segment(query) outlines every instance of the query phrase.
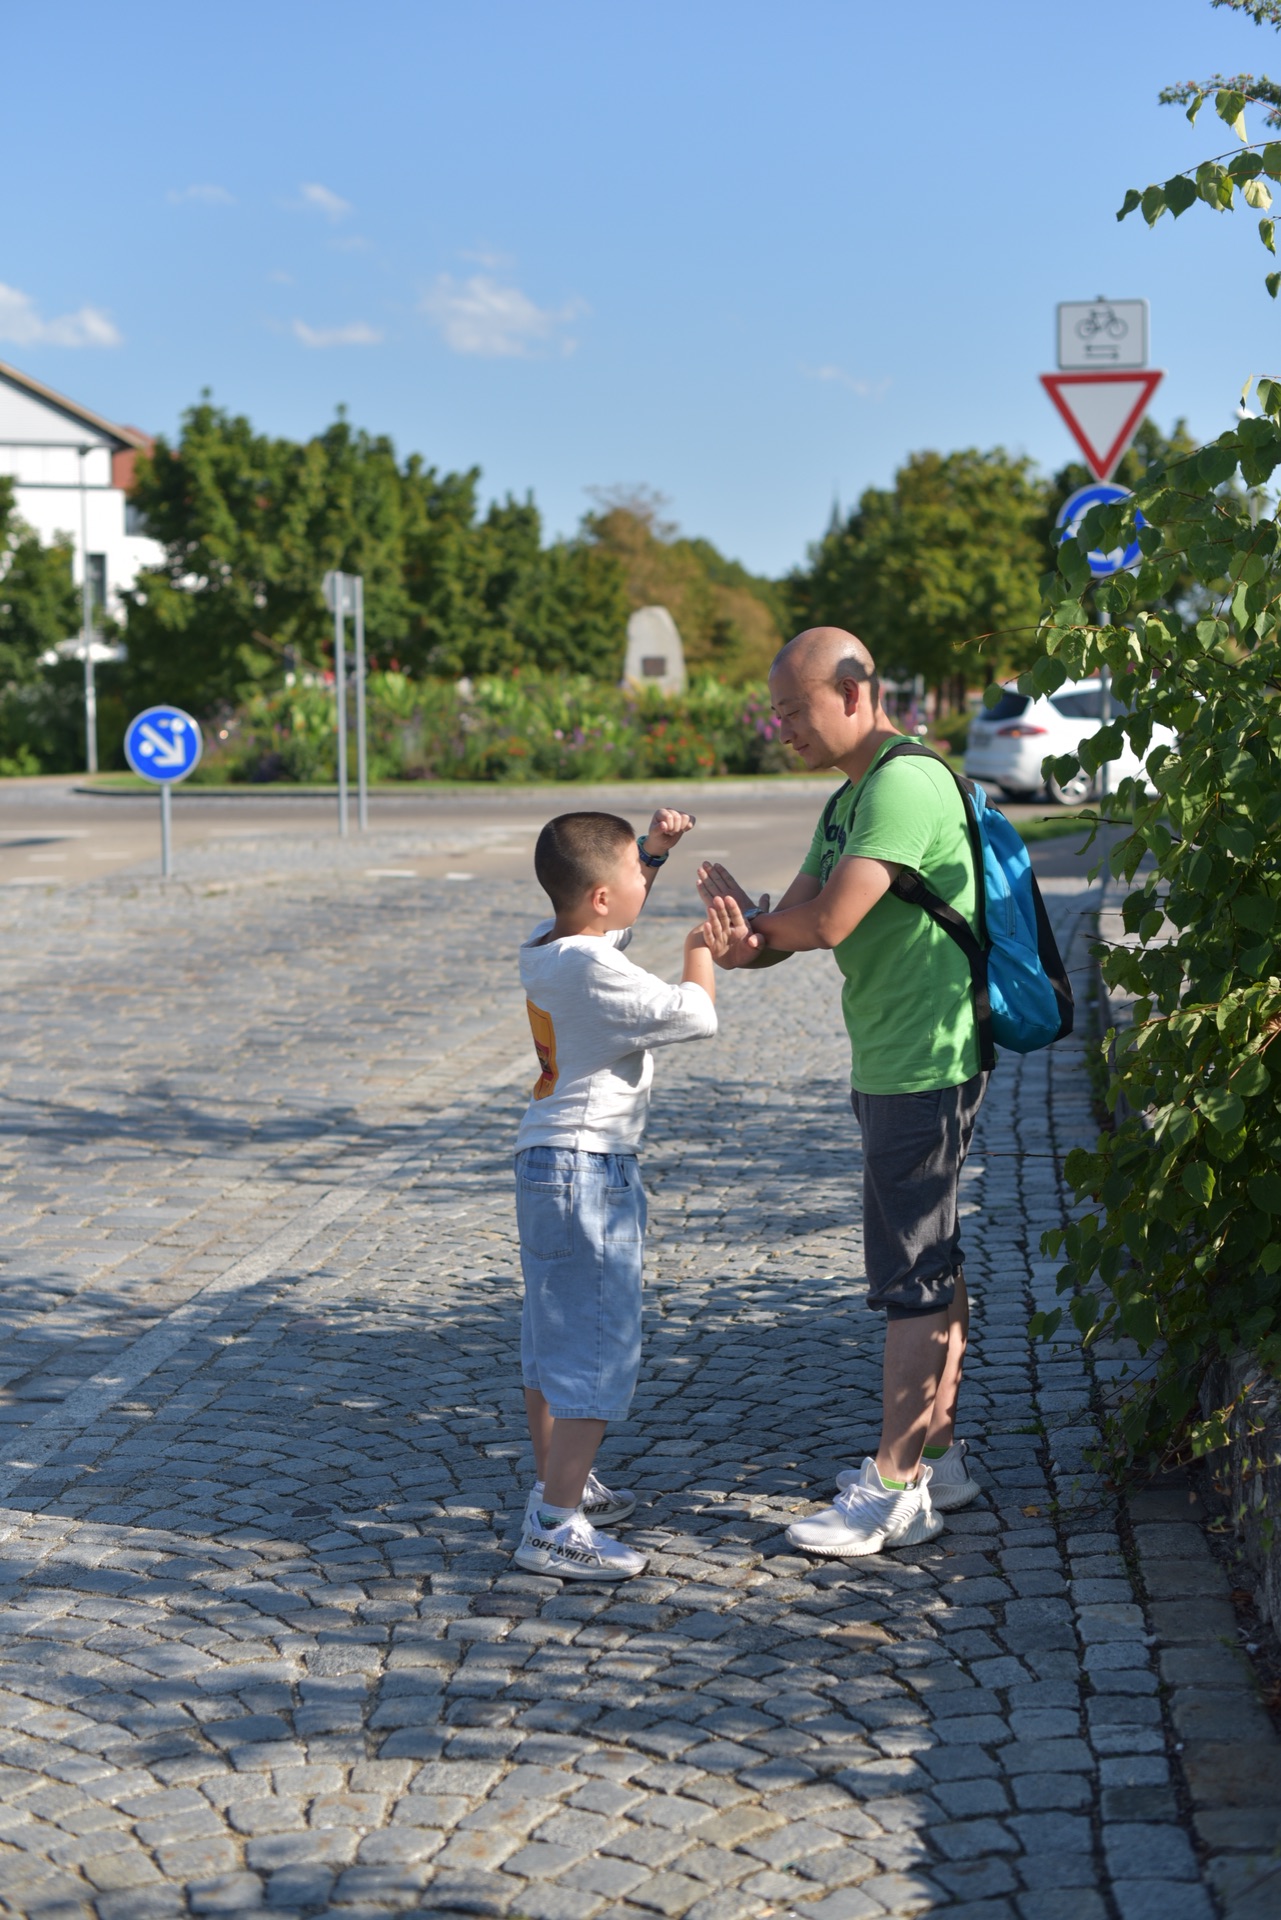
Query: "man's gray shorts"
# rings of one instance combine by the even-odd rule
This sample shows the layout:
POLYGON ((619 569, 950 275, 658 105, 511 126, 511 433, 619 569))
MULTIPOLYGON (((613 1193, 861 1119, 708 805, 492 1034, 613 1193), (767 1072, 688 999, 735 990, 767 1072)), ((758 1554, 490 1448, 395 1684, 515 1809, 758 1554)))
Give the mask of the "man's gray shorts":
POLYGON ((868 1303, 895 1318, 940 1312, 950 1306, 963 1264, 958 1211, 959 1181, 989 1076, 982 1072, 962 1084, 934 1091, 881 1095, 851 1091, 852 1106, 862 1134, 864 1161, 864 1251, 869 1284, 868 1303))

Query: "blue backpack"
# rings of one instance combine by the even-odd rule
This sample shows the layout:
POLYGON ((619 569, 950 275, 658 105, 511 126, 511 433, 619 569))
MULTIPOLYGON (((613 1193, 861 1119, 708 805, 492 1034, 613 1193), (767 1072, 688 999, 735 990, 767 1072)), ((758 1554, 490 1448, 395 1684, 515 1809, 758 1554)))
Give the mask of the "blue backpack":
MULTIPOLYGON (((959 946, 970 964, 983 1070, 995 1066, 994 1043, 1018 1053, 1030 1053, 1071 1034, 1074 1017, 1073 995, 1024 842, 1004 815, 989 805, 982 786, 953 774, 964 804, 976 873, 977 934, 956 909, 926 887, 918 873, 902 868, 890 890, 903 901, 921 907, 959 946)), ((885 752, 876 770, 895 759, 909 757, 940 758, 925 747, 907 740, 885 752)))

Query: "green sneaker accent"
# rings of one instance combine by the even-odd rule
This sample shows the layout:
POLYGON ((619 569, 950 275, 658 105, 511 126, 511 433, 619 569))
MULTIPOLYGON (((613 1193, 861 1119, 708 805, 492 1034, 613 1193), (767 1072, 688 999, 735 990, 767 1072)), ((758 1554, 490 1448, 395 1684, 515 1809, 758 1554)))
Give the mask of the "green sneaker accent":
POLYGON ((935 1461, 943 1458, 949 1450, 946 1446, 935 1445, 925 1445, 922 1456, 929 1461, 935 1461))
POLYGON ((886 1478, 882 1477, 881 1485, 887 1490, 894 1491, 906 1491, 910 1483, 886 1478))

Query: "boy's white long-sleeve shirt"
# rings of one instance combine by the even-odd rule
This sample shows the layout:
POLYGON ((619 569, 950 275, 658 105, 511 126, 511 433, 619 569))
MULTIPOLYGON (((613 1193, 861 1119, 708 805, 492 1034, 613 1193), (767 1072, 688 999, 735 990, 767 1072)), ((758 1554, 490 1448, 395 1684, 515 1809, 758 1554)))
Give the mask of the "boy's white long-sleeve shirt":
POLYGON ((517 1135, 517 1151, 534 1146, 562 1147, 597 1153, 634 1153, 645 1130, 653 1072, 652 1047, 711 1036, 718 1030, 715 1006, 705 990, 691 981, 673 985, 635 965, 622 950, 631 939, 631 928, 599 936, 577 935, 539 945, 555 923, 545 919, 520 948, 520 973, 541 1072, 517 1135))

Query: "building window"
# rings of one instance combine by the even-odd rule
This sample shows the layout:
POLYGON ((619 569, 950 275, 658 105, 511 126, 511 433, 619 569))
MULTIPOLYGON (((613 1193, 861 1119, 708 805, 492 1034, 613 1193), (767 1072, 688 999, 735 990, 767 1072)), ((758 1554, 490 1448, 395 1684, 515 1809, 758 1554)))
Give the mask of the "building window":
POLYGON ((107 588, 107 558, 105 554, 90 552, 86 558, 86 573, 90 614, 90 625, 96 629, 101 625, 105 612, 107 588))
POLYGON ((125 500, 125 534, 133 536, 146 536, 148 532, 145 514, 142 508, 131 501, 125 500))

